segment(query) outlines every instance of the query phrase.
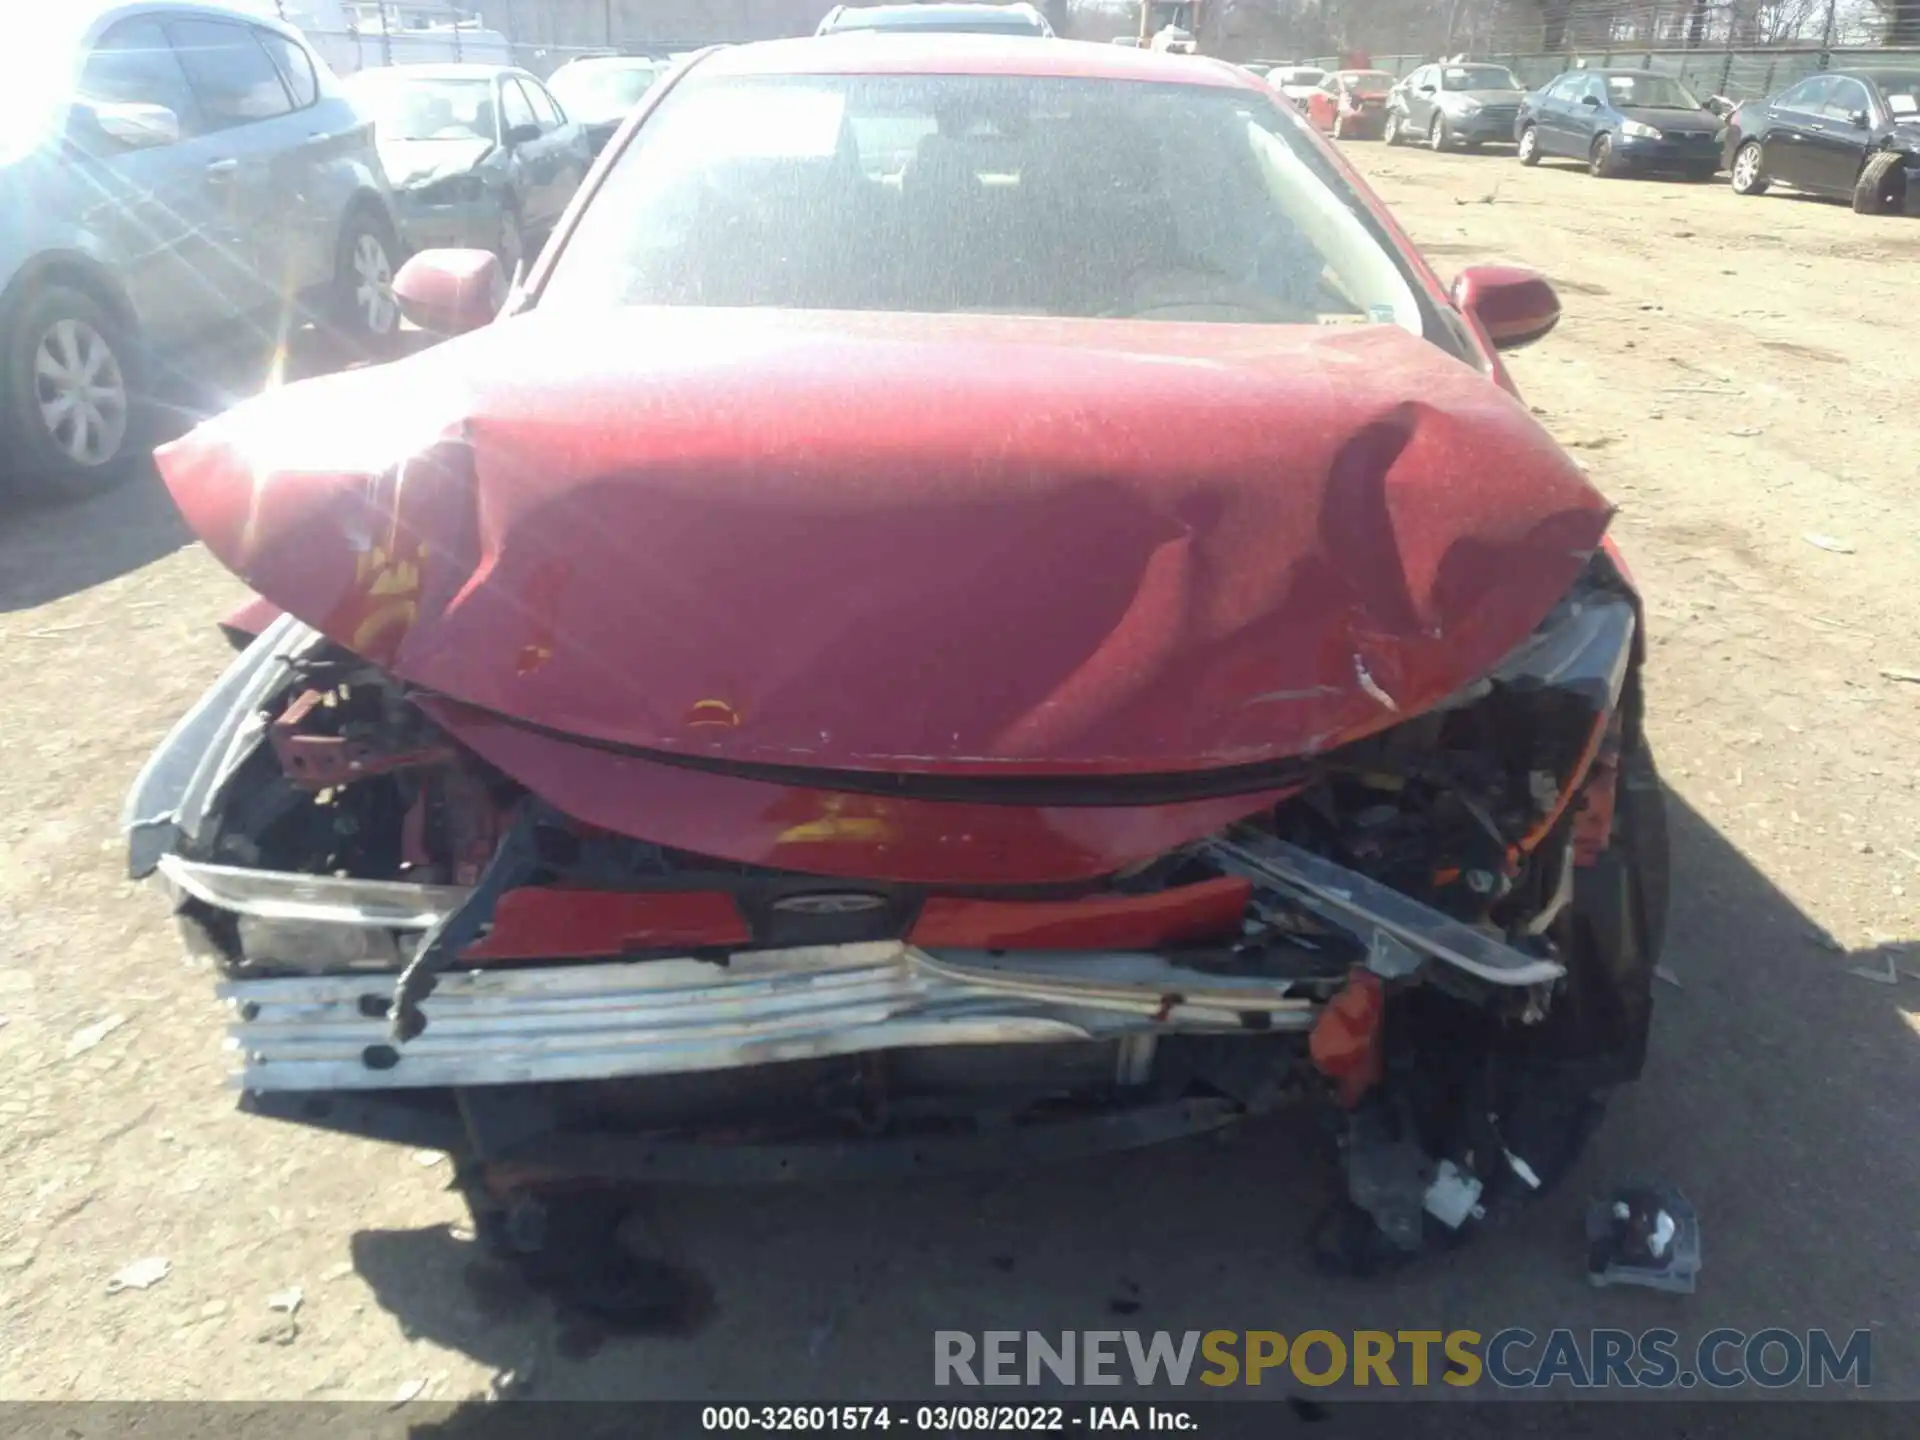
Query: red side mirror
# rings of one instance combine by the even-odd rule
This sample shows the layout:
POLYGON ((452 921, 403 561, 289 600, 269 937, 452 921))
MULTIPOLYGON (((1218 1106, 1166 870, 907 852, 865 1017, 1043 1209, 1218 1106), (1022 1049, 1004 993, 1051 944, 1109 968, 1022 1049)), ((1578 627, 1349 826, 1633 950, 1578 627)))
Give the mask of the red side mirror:
POLYGON ((421 329, 441 335, 461 335, 492 322, 505 302, 508 281, 495 255, 483 250, 442 249, 421 251, 404 264, 394 281, 394 291, 403 315, 421 329))
POLYGON ((1477 321, 1496 349, 1518 348, 1538 340, 1554 329, 1562 311, 1556 293, 1548 281, 1536 272, 1518 267, 1492 265, 1468 267, 1458 276, 1452 288, 1453 303, 1462 312, 1477 321))

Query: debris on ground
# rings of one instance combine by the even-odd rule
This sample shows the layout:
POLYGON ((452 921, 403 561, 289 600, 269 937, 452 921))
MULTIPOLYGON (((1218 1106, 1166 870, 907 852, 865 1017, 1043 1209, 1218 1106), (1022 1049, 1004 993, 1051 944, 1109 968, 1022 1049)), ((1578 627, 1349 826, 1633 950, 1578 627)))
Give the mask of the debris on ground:
POLYGON ((354 1264, 350 1261, 340 1261, 329 1267, 320 1277, 322 1281, 328 1283, 345 1278, 354 1273, 354 1264))
POLYGON ((117 1294, 127 1290, 146 1290, 164 1280, 171 1272, 171 1262, 163 1257, 147 1257, 130 1263, 109 1279, 106 1289, 108 1294, 117 1294))
POLYGON ((1855 546, 1847 541, 1818 533, 1808 532, 1803 535, 1803 540, 1816 547, 1836 554, 1849 555, 1855 553, 1855 546))
POLYGON ((1636 1286, 1683 1294, 1694 1293, 1701 1262, 1698 1217, 1690 1203, 1676 1190, 1647 1186, 1627 1186, 1592 1201, 1587 1216, 1588 1278, 1595 1287, 1636 1286))
POLYGON ((417 1398, 425 1391, 428 1382, 424 1379, 417 1378, 404 1381, 396 1388, 387 1408, 397 1409, 417 1398))
POLYGON ((1899 682, 1920 684, 1920 669, 1914 669, 1898 667, 1883 667, 1881 673, 1883 677, 1899 682))
POLYGON ((1807 936, 1813 943, 1834 951, 1844 953, 1847 948, 1845 944, 1823 929, 1817 926, 1808 928, 1807 936))
POLYGON ((126 1024, 126 1016, 112 1015, 79 1030, 71 1037, 65 1052, 66 1059, 72 1059, 93 1049, 110 1035, 126 1024))
POLYGON ((266 1303, 269 1310, 291 1316, 297 1313, 304 1301, 304 1292, 298 1285, 268 1295, 266 1303))
POLYGON ((512 1400, 523 1397, 531 1391, 537 1372, 536 1356, 530 1353, 519 1365, 497 1371, 488 1378, 488 1398, 496 1402, 512 1400))
POLYGON ((1847 967, 1846 973, 1866 980, 1888 985, 1898 985, 1899 975, 1892 955, 1889 953, 1882 956, 1882 964, 1878 966, 1855 966, 1847 967))
POLYGON ((1744 426, 1733 429, 1728 432, 1731 436, 1738 438, 1753 438, 1762 435, 1764 431, 1761 427, 1753 426, 1744 426))
POLYGON ((1653 973, 1656 979, 1678 989, 1684 987, 1678 976, 1664 963, 1655 964, 1653 973))
POLYGON ((445 1152, 434 1150, 417 1150, 412 1153, 412 1159, 415 1164, 424 1168, 436 1166, 441 1163, 447 1158, 445 1152))

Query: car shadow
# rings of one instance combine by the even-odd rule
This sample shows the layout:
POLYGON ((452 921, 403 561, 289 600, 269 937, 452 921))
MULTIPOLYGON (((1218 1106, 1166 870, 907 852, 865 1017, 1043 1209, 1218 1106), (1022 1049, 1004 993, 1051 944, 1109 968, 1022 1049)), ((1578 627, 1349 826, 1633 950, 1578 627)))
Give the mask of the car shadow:
MULTIPOLYGON (((1604 1126, 1569 1182, 1459 1250, 1425 1259, 1388 1281, 1329 1279, 1311 1265, 1305 1232, 1336 1183, 1326 1128, 1307 1112, 1285 1113, 1230 1136, 1009 1175, 825 1189, 656 1190, 637 1197, 642 1251, 662 1258, 659 1322, 632 1334, 597 1333, 497 1272, 447 1229, 362 1232, 351 1240, 354 1266, 406 1334, 457 1350, 491 1369, 531 1372, 540 1399, 894 1399, 933 1395, 934 1330, 1272 1330, 1478 1329, 1672 1325, 1694 1340, 1715 1326, 1873 1327, 1875 1394, 1920 1394, 1920 1350, 1897 1318, 1910 1313, 1915 1257, 1886 1248, 1916 1182, 1910 1120, 1920 1099, 1919 990, 1875 984, 1847 970, 1892 961, 1920 976, 1920 949, 1904 943, 1850 956, 1837 952, 1788 897, 1678 795, 1669 795, 1675 889, 1651 1055, 1642 1082, 1616 1096, 1604 1126), (1595 1289, 1585 1281, 1582 1224, 1587 1198, 1618 1183, 1649 1178, 1679 1187, 1700 1210, 1707 1260, 1698 1294, 1685 1300, 1641 1290, 1595 1289)), ((492 1422, 477 1407, 421 1433, 483 1436, 492 1422)))

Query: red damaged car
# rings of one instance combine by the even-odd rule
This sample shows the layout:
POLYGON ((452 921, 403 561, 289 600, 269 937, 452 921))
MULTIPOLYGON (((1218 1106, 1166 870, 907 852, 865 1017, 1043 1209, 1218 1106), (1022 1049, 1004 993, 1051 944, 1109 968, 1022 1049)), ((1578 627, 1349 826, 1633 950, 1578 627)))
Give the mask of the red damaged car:
POLYGON ((926 1173, 1166 1141, 1310 1098, 1342 1118, 1344 1191, 1315 1232, 1329 1261, 1368 1269, 1452 1239, 1566 1171, 1611 1089, 1640 1072, 1668 887, 1661 800, 1641 728, 1642 612, 1606 534, 1611 509, 1515 398, 1495 352, 1549 330, 1558 303, 1530 272, 1476 268, 1445 289, 1340 158, 1263 86, 1228 66, 1094 45, 873 37, 722 48, 684 66, 618 134, 537 264, 510 289, 488 254, 427 252, 398 281, 409 315, 452 339, 391 365, 300 383, 241 405, 160 452, 166 484, 208 549, 263 597, 245 649, 153 757, 127 803, 133 873, 161 876, 189 940, 220 968, 247 1111, 453 1153, 484 1236, 537 1253, 560 1195, 587 1186, 926 1173))
POLYGON ((1365 69, 1343 69, 1326 75, 1319 86, 1307 95, 1303 108, 1310 122, 1323 133, 1338 139, 1380 139, 1384 136, 1390 94, 1396 82, 1390 72, 1365 69))

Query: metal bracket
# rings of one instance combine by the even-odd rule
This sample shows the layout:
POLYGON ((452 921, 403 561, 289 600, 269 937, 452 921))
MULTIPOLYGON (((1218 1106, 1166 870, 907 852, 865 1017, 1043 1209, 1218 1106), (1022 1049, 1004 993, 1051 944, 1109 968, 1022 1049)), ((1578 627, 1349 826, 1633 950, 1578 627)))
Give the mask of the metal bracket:
POLYGON ((1213 839, 1197 848, 1225 870, 1280 889, 1299 906, 1358 937, 1370 955, 1385 958, 1393 953, 1376 945, 1380 935, 1491 984, 1519 989, 1551 983, 1566 973, 1558 961, 1531 956, 1368 877, 1281 841, 1263 838, 1239 843, 1213 839))

